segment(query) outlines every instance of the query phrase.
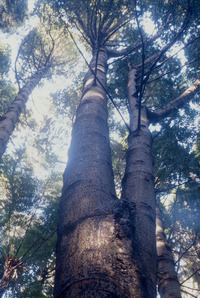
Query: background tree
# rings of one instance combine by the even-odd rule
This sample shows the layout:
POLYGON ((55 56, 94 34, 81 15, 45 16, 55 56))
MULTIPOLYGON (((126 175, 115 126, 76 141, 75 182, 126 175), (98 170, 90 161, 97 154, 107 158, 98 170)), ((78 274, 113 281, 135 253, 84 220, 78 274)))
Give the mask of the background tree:
MULTIPOLYGON (((20 45, 15 65, 15 71, 17 83, 18 83, 19 91, 17 95, 4 114, 1 119, 0 126, 0 156, 1 158, 6 149, 9 138, 13 131, 23 109, 31 93, 41 80, 43 78, 52 76, 52 69, 61 67, 64 62, 58 59, 61 57, 58 53, 59 47, 61 47, 59 43, 64 32, 61 29, 58 34, 58 24, 54 21, 53 25, 53 15, 50 16, 50 12, 47 11, 45 16, 43 16, 43 20, 39 27, 32 30, 24 39, 20 45)), ((62 46, 66 46, 65 42, 61 42, 62 46)))
MULTIPOLYGON (((1 267, 0 296, 12 294, 17 297, 28 296, 48 297, 52 296, 54 270, 56 230, 57 220, 58 185, 61 180, 58 170, 49 171, 47 179, 35 177, 36 165, 32 163, 30 143, 30 137, 26 136, 28 129, 30 134, 37 140, 36 150, 41 151, 40 158, 40 168, 50 166, 54 169, 56 160, 53 152, 51 139, 53 134, 55 141, 56 130, 48 127, 51 119, 41 128, 41 124, 30 118, 30 109, 22 116, 16 132, 12 138, 12 143, 8 150, 9 154, 1 162, 1 198, 0 202, 1 214, 1 267)), ((22 109, 20 96, 27 88, 33 89, 35 81, 45 77, 49 80, 55 72, 62 74, 66 60, 72 61, 74 56, 69 57, 72 46, 66 40, 60 40, 61 36, 66 33, 52 20, 53 16, 49 11, 43 11, 42 22, 27 35, 21 43, 18 53, 15 66, 16 78, 20 90, 13 103, 12 103, 16 90, 9 80, 9 84, 3 79, 9 70, 9 53, 6 47, 1 46, 1 70, 2 78, 1 98, 3 105, 1 105, 2 125, 5 129, 5 121, 8 115, 7 108, 13 116, 17 111, 17 117, 22 109), (68 57, 64 56, 67 51, 68 57)), ((25 92, 26 100, 29 93, 25 92)), ((64 73, 68 70, 66 66, 64 73)))
POLYGON ((3 165, 1 169, 1 224, 2 228, 1 233, 1 278, 0 289, 1 297, 9 287, 13 288, 12 293, 17 297, 21 297, 21 295, 38 295, 42 297, 47 293, 51 294, 52 288, 47 284, 48 278, 52 278, 52 273, 54 269, 54 262, 55 256, 54 252, 56 236, 55 236, 57 217, 57 198, 58 194, 55 182, 57 177, 48 178, 45 182, 37 180, 34 176, 32 167, 26 158, 24 150, 16 151, 15 160, 5 156, 3 165), (54 189, 50 188, 51 183, 51 179, 54 179, 54 189))

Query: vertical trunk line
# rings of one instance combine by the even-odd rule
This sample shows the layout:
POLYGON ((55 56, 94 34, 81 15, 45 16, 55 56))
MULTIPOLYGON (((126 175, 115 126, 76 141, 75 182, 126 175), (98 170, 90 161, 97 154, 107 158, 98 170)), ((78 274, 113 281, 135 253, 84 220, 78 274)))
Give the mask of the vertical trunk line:
POLYGON ((7 111, 4 115, 0 121, 0 161, 4 152, 5 152, 8 141, 14 130, 15 126, 18 121, 21 114, 23 108, 28 100, 29 96, 33 90, 40 81, 42 77, 42 73, 38 72, 30 78, 30 80, 22 87, 17 95, 14 100, 9 107, 7 111))
MULTIPOLYGON (((68 297, 72 298, 81 297, 85 298, 90 297, 100 298, 105 297, 114 297, 119 298, 123 297, 146 298, 142 293, 142 278, 138 274, 137 260, 135 261, 136 247, 134 233, 135 205, 129 201, 116 199, 111 159, 111 154, 107 121, 107 106, 105 90, 101 85, 106 86, 107 53, 104 48, 99 48, 96 84, 94 84, 94 74, 89 70, 85 77, 81 102, 77 110, 76 120, 72 132, 72 139, 69 152, 69 160, 63 178, 64 182, 60 206, 57 247, 56 252, 56 272, 54 292, 54 297, 68 297)), ((96 58, 95 53, 91 62, 91 69, 95 68, 96 58)))
POLYGON ((128 91, 130 122, 131 132, 128 139, 128 149, 127 153, 125 174, 122 183, 122 198, 135 204, 135 236, 138 253, 138 262, 140 265, 140 273, 143 285, 143 297, 156 297, 156 274, 157 270, 156 265, 157 261, 156 256, 155 222, 155 195, 154 188, 152 146, 152 139, 151 134, 148 128, 148 120, 145 106, 142 106, 141 113, 141 126, 140 131, 137 131, 138 115, 138 101, 135 78, 136 76, 136 71, 133 67, 129 72, 128 91))
POLYGON ((109 143, 109 134, 107 122, 107 98, 101 84, 106 88, 107 54, 107 50, 101 47, 98 51, 98 58, 96 51, 93 56, 90 65, 91 69, 96 72, 98 80, 94 81, 94 74, 89 70, 85 77, 81 101, 77 110, 76 118, 72 132, 72 138, 69 153, 69 160, 63 178, 63 189, 60 204, 60 210, 58 230, 56 272, 54 293, 55 297, 107 297, 105 293, 111 293, 115 292, 117 287, 119 292, 121 291, 114 278, 113 263, 115 253, 114 234, 114 226, 113 211, 116 200, 114 184, 114 177, 112 169, 110 144, 109 143))
POLYGON ((157 206, 156 209, 156 241, 158 260, 158 290, 161 297, 162 298, 172 297, 175 298, 181 298, 180 286, 175 269, 175 266, 171 250, 166 240, 166 238, 163 227, 162 219, 162 215, 160 210, 157 206))

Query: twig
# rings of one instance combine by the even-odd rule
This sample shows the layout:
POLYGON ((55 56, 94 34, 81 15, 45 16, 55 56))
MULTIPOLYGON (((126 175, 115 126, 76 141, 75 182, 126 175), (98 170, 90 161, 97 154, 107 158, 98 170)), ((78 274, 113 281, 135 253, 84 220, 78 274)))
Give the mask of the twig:
POLYGON ((186 291, 181 289, 181 292, 185 293, 193 297, 198 298, 198 296, 196 296, 186 291))
POLYGON ((175 265, 179 262, 182 257, 186 254, 195 243, 196 241, 196 236, 195 239, 192 243, 182 254, 175 263, 175 265))
POLYGON ((194 272, 187 278, 181 283, 179 284, 182 285, 191 278, 199 271, 200 271, 200 268, 199 268, 194 272))
POLYGON ((200 58, 200 56, 197 57, 192 60, 187 62, 181 66, 173 69, 173 70, 167 72, 161 75, 156 78, 149 81, 146 83, 148 84, 152 82, 154 82, 165 76, 178 70, 186 66, 187 65, 188 65, 194 62, 200 58))
POLYGON ((145 78, 145 84, 148 81, 149 77, 154 69, 157 63, 164 54, 164 52, 165 54, 177 40, 186 28, 188 24, 191 17, 191 12, 188 18, 182 26, 178 33, 175 36, 163 49, 159 52, 157 57, 150 68, 149 72, 148 73, 145 78))
POLYGON ((20 265, 24 264, 27 260, 31 258, 43 245, 52 237, 57 230, 56 228, 54 231, 53 229, 53 232, 49 235, 50 236, 46 238, 37 248, 38 249, 35 249, 31 255, 30 255, 24 260, 20 263, 20 265))

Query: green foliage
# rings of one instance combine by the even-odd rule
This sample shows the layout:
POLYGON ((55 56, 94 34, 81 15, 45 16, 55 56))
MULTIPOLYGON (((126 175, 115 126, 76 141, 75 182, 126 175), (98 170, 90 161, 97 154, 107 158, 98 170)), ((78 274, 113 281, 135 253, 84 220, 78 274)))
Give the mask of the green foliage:
MULTIPOLYGON (((60 16, 69 28, 71 24, 76 25, 81 32, 84 39, 93 49, 99 45, 105 43, 114 33, 119 21, 121 22, 125 21, 127 17, 131 15, 132 11, 132 1, 128 0, 124 1, 119 0, 113 1, 114 0, 94 1, 70 1, 72 0, 54 1, 53 3, 47 0, 46 2, 50 4, 60 15, 60 16), (67 14, 67 19, 63 16, 67 14)), ((42 1, 37 1, 40 3, 42 1)))
MULTIPOLYGON (((55 248, 56 236, 54 232, 57 224, 57 208, 62 178, 56 166, 59 161, 57 150, 63 146, 60 136, 71 128, 79 101, 82 85, 82 68, 77 67, 79 56, 69 36, 68 27, 72 31, 75 38, 88 43, 94 50, 103 45, 113 50, 135 46, 135 50, 115 62, 110 61, 108 84, 108 90, 123 113, 127 114, 127 96, 128 64, 137 66, 137 87, 139 91, 142 72, 142 49, 136 46, 141 43, 141 34, 145 41, 151 36, 145 32, 145 26, 141 27, 139 33, 136 17, 141 25, 144 18, 149 17, 154 21, 155 27, 161 38, 145 45, 144 54, 145 60, 159 52, 168 42, 172 41, 184 22, 188 21, 188 27, 178 39, 177 46, 186 46, 184 50, 187 61, 192 63, 188 64, 187 71, 181 72, 183 62, 176 55, 168 60, 173 51, 165 52, 150 75, 143 94, 142 103, 152 110, 161 109, 173 99, 179 96, 196 76, 199 66, 199 41, 198 30, 200 18, 198 0, 190 1, 185 0, 173 1, 137 1, 136 10, 133 1, 110 0, 96 1, 82 1, 63 0, 61 1, 39 1, 35 11, 40 24, 26 35, 21 44, 17 62, 18 80, 23 83, 32 74, 51 64, 51 69, 45 78, 49 79, 54 75, 72 76, 76 78, 67 88, 57 91, 51 96, 53 101, 50 115, 46 116, 44 123, 37 126, 36 120, 28 118, 31 128, 28 134, 34 134, 35 138, 29 146, 35 150, 40 161, 39 169, 30 160, 32 156, 21 149, 4 158, 0 174, 2 196, 0 213, 1 235, 1 261, 4 265, 3 253, 23 259, 26 272, 18 271, 18 278, 11 280, 9 291, 13 291, 16 297, 51 297, 55 259, 55 248), (45 168, 49 172, 48 178, 40 179, 36 176, 45 168), (58 121, 65 123, 65 127, 58 127, 58 121), (81 69, 81 74, 76 74, 81 69)), ((184 262, 188 264, 183 266, 179 274, 183 280, 195 270, 200 253, 196 244, 199 236, 199 170, 200 156, 199 139, 196 139, 197 130, 193 120, 197 115, 187 104, 182 110, 175 111, 165 120, 160 123, 162 131, 153 133, 157 199, 164 209, 166 230, 172 249, 177 260, 190 244, 196 240, 190 253, 185 254, 184 262), (162 196, 168 193, 172 196, 162 196)), ((117 118, 113 105, 109 101, 109 125, 110 129, 113 166, 117 191, 120 197, 121 180, 124 172, 128 133, 125 126, 117 118)), ((0 27, 4 30, 15 29, 26 17, 27 1, 3 1, 0 7, 0 27)), ((10 66, 9 49, 1 44, 0 49, 0 96, 1 100, 0 115, 2 115, 14 97, 15 89, 3 80, 8 73, 10 66)), ((14 147, 21 147, 22 134, 19 128, 17 132, 19 136, 14 142, 14 147)), ((147 65, 144 70, 144 80, 151 69, 151 65, 147 65)), ((25 128, 26 119, 22 118, 21 122, 25 128)), ((200 97, 196 96, 193 101, 198 102, 200 97)), ((0 266, 2 274, 4 266, 0 266)))
POLYGON ((10 66, 10 50, 8 46, 1 44, 0 45, 0 78, 1 78, 8 73, 10 66))
POLYGON ((16 89, 9 83, 4 80, 0 80, 0 95, 1 101, 0 112, 0 116, 4 116, 2 115, 6 112, 9 105, 13 100, 16 94, 16 89))
POLYGON ((17 26, 22 24, 25 18, 27 18, 27 11, 28 7, 27 0, 2 0, 0 6, 0 29, 7 31, 8 31, 15 28, 17 26))
POLYGON ((21 261, 26 271, 17 269, 17 273, 11 282, 10 287, 16 289, 15 297, 34 297, 37 292, 38 297, 43 297, 45 292, 52 297, 52 286, 55 261, 55 253, 57 217, 58 195, 58 188, 55 183, 60 181, 60 176, 54 175, 43 182, 38 180, 34 177, 32 165, 28 161, 24 152, 20 149, 16 154, 14 159, 10 157, 4 157, 1 169, 1 199, 0 203, 1 207, 0 211, 1 239, 0 251, 2 252, 1 259, 0 275, 3 275, 4 256, 15 257, 21 261))
POLYGON ((0 116, 2 116, 6 111, 9 105, 12 101, 14 98, 16 90, 15 89, 8 80, 7 78, 9 70, 10 70, 10 49, 8 46, 1 44, 0 45, 0 97, 1 101, 0 110, 0 116))
POLYGON ((160 189, 166 188, 172 183, 180 183, 188 179, 189 179, 189 174, 193 166, 196 162, 194 157, 194 153, 190 152, 193 142, 191 138, 191 131, 186 129, 185 127, 181 127, 174 125, 171 127, 167 127, 163 128, 162 132, 155 138, 154 143, 154 160, 155 164, 154 167, 155 175, 157 182, 156 186, 160 189))
POLYGON ((60 23, 58 18, 50 8, 49 6, 44 6, 37 12, 38 18, 39 23, 25 36, 21 43, 17 57, 16 69, 18 74, 18 82, 22 82, 28 78, 33 74, 38 71, 43 71, 43 77, 50 79, 54 75, 58 75, 65 74, 70 67, 74 61, 76 57, 76 51, 74 51, 74 46, 71 41, 67 35, 65 28, 62 23, 60 23))
POLYGON ((179 281, 184 282, 188 277, 193 276, 194 281, 197 282, 198 286, 200 285, 200 281, 199 274, 197 272, 199 268, 200 254, 199 248, 200 232, 199 222, 200 210, 200 184, 193 178, 185 185, 179 188, 172 190, 171 193, 170 198, 164 197, 160 198, 163 204, 162 207, 164 211, 164 222, 166 227, 165 231, 167 235, 169 243, 174 255, 176 267, 179 275, 179 281), (196 271, 197 274, 193 275, 196 271))

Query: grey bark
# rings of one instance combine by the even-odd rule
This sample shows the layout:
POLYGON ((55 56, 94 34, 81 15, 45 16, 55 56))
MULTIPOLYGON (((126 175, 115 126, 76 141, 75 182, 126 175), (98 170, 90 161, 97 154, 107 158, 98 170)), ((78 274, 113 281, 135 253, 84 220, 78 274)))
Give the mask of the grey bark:
POLYGON ((130 126, 132 133, 130 133, 128 140, 128 149, 127 153, 125 174, 122 183, 122 197, 135 204, 136 211, 135 212, 135 230, 136 244, 139 256, 140 268, 143 279, 143 288, 145 291, 145 297, 156 297, 156 274, 157 270, 156 265, 157 260, 156 255, 155 223, 155 204, 154 181, 152 165, 153 160, 152 153, 152 139, 151 134, 148 128, 148 122, 145 105, 142 107, 141 116, 141 126, 139 131, 137 131, 138 119, 138 98, 137 96, 135 79, 136 75, 136 71, 134 68, 129 73, 128 90, 130 121, 130 126))
POLYGON ((29 79, 29 80, 21 89, 18 93, 14 100, 9 107, 7 111, 4 115, 0 121, 0 161, 6 149, 7 144, 11 135, 13 132, 17 122, 18 122, 21 113, 30 95, 36 86, 40 81, 44 73, 44 72, 39 71, 34 75, 29 79))
MULTIPOLYGON (((98 80, 94 84, 94 76, 90 71, 86 74, 81 101, 77 111, 76 119, 72 133, 72 139, 69 154, 69 160, 63 177, 64 183, 59 211, 59 217, 56 270, 54 297, 134 297, 143 298, 141 286, 141 279, 135 259, 136 251, 134 240, 134 205, 124 200, 120 201, 116 199, 114 185, 107 120, 107 104, 105 91, 101 84, 106 88, 107 51, 102 47, 98 53, 97 74, 98 80)), ((91 60, 91 68, 95 71, 96 61, 96 52, 91 60)))
POLYGON ((162 298, 181 298, 180 286, 175 269, 175 266, 171 250, 166 240, 166 239, 163 228, 161 212, 157 206, 156 211, 156 241, 158 260, 158 290, 161 297, 162 298))

